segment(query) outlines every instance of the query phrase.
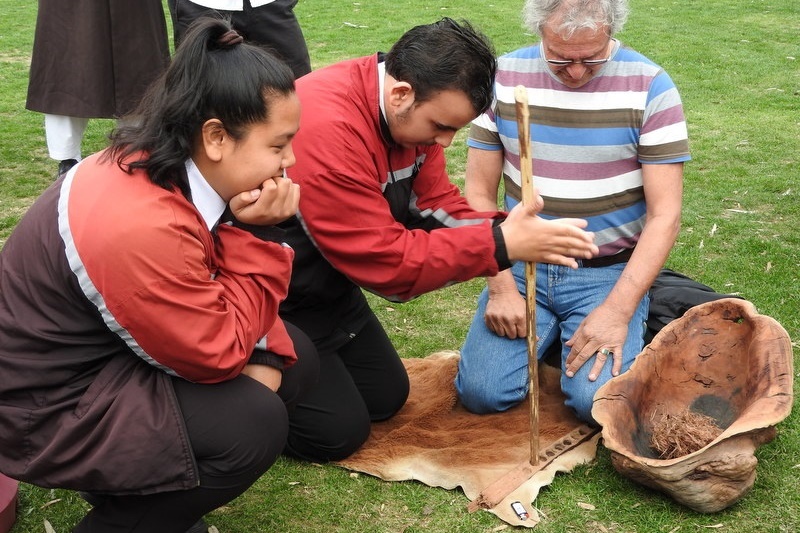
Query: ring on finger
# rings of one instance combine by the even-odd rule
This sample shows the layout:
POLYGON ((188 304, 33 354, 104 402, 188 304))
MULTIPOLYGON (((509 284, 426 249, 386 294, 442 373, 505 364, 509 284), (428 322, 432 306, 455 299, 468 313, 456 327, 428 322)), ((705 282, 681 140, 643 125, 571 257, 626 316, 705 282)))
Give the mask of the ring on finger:
POLYGON ((604 348, 600 350, 599 349, 598 353, 603 355, 607 357, 608 356, 614 354, 608 348, 604 348))

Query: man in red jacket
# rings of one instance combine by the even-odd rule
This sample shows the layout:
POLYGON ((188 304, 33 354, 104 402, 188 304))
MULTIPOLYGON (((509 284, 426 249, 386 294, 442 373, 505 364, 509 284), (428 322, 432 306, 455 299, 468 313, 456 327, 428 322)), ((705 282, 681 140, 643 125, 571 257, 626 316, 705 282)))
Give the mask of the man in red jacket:
POLYGON ((369 435, 370 421, 390 418, 407 401, 408 381, 402 362, 363 295, 361 287, 393 301, 403 301, 450 284, 481 276, 493 276, 516 259, 577 266, 575 258, 588 258, 597 252, 590 234, 581 230, 586 222, 576 220, 546 221, 535 215, 542 205, 521 207, 508 213, 473 211, 446 174, 444 151, 456 133, 490 105, 496 60, 488 40, 468 24, 447 19, 410 29, 387 53, 347 61, 315 71, 296 82, 303 109, 300 129, 293 142, 298 164, 288 174, 302 188, 298 215, 285 224, 287 241, 296 252, 288 298, 281 307, 281 316, 304 330, 313 339, 321 359, 320 383, 292 413, 287 453, 314 461, 343 459, 357 449, 369 435))

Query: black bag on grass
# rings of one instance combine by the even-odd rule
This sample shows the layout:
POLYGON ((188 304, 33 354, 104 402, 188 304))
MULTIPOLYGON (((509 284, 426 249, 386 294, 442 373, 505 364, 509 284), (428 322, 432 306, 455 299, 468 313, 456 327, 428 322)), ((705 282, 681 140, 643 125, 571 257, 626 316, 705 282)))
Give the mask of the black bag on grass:
POLYGON ((653 337, 669 322, 682 316, 690 308, 696 305, 724 298, 742 298, 736 295, 718 293, 708 286, 698 282, 680 273, 667 269, 662 269, 649 291, 650 305, 645 336, 645 344, 649 344, 653 337))

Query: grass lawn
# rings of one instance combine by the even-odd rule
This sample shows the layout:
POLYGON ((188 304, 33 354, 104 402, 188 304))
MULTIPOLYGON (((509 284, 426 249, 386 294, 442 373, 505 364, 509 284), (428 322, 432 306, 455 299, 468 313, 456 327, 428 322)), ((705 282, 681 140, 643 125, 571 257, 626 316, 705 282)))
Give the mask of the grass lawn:
MULTIPOLYGON (((676 2, 631 0, 632 14, 620 39, 667 69, 681 91, 688 120, 693 160, 686 165, 683 227, 667 266, 726 293, 738 293, 754 303, 760 312, 778 319, 793 339, 800 339, 800 229, 800 4, 795 0, 689 0, 676 2)), ((491 532, 504 530, 505 524, 489 513, 466 513, 467 498, 459 491, 430 488, 415 482, 388 483, 328 465, 315 465, 282 459, 244 495, 206 517, 222 533, 283 532, 443 532, 491 532)), ((594 462, 557 477, 539 496, 534 504, 546 516, 536 530, 543 532, 800 532, 800 414, 797 409, 778 426, 778 438, 758 449, 758 477, 751 493, 729 509, 712 515, 698 514, 617 474, 602 445, 594 462), (577 506, 578 502, 592 503, 593 511, 577 506)), ((469 19, 491 37, 499 55, 531 42, 520 26, 521 0, 467 1, 379 0, 352 2, 301 0, 296 10, 308 41, 314 69, 342 59, 384 51, 409 27, 445 16, 469 19)), ((28 73, 37 3, 0 1, 0 246, 37 195, 51 182, 57 165, 47 157, 41 115, 24 110, 28 73)), ((403 357, 421 357, 440 349, 459 349, 483 280, 473 280, 400 305, 369 297, 403 357)), ((74 492, 42 489, 22 484, 15 533, 44 533, 46 519, 57 533, 69 532, 89 507, 74 492)), ((466 153, 462 131, 448 152, 451 177, 461 184, 466 153)), ((87 154, 103 147, 111 121, 91 121, 84 145, 87 154)), ((795 340, 795 383, 800 375, 799 347, 795 340)))

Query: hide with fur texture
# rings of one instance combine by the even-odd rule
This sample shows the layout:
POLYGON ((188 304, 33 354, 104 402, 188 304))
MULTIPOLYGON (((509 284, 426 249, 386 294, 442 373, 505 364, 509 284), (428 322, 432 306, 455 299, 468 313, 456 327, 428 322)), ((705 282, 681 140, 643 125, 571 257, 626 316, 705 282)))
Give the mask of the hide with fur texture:
MULTIPOLYGON (((470 501, 490 484, 530 458, 529 404, 525 402, 506 412, 478 416, 465 410, 457 400, 453 382, 459 357, 457 352, 439 352, 422 359, 403 359, 411 382, 411 391, 407 404, 390 420, 373 424, 370 437, 360 451, 337 464, 349 469, 369 474, 388 481, 416 480, 430 486, 452 489, 460 486, 470 501)), ((490 511, 512 525, 534 527, 540 518, 531 505, 541 487, 550 483, 557 472, 571 471, 578 464, 590 461, 595 457, 598 435, 574 449, 564 453, 518 488, 490 511), (528 520, 521 521, 509 506, 514 501, 520 501, 531 515, 528 520)), ((540 448, 544 448, 582 424, 565 404, 559 383, 560 370, 546 365, 540 365, 539 380, 540 397, 539 404, 540 448)))

